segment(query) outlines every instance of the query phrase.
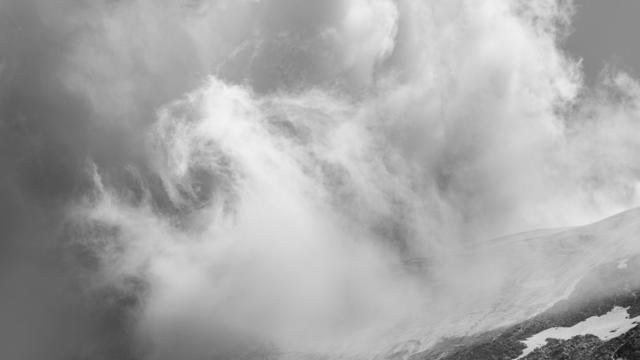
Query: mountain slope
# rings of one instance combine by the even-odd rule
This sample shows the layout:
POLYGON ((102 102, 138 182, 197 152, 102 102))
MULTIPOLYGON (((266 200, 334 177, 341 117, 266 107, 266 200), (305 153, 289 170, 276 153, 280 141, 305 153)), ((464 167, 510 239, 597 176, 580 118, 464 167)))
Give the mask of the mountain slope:
POLYGON ((495 298, 493 307, 486 308, 480 322, 476 320, 476 314, 460 314, 453 329, 462 330, 465 325, 463 318, 467 315, 469 332, 453 332, 435 343, 422 347, 423 351, 390 351, 379 359, 439 360, 540 359, 640 359, 640 327, 636 319, 640 314, 640 211, 632 210, 591 225, 569 229, 520 234, 488 242, 476 252, 512 257, 513 265, 511 276, 501 295, 495 298), (518 319, 518 314, 535 313, 518 319), (510 315, 514 321, 506 323, 510 315), (500 319, 505 320, 505 324, 498 324, 500 319))

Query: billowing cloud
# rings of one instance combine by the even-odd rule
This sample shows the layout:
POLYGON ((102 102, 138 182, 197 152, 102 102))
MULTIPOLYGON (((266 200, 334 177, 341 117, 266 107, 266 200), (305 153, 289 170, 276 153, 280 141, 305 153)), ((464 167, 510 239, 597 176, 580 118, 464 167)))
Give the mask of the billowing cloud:
MULTIPOLYGON (((536 228, 577 225, 638 204, 638 81, 609 68, 596 88, 583 87, 580 63, 559 46, 570 30, 571 1, 448 1, 371 0, 304 2, 295 0, 229 1, 0 1, 0 152, 3 235, 8 256, 2 290, 13 295, 3 310, 25 315, 40 305, 68 315, 69 332, 57 331, 66 321, 44 316, 45 330, 32 334, 35 347, 21 347, 29 331, 17 332, 11 357, 36 358, 44 351, 53 359, 80 353, 90 358, 133 357, 160 359, 237 356, 237 351, 359 353, 377 350, 409 333, 419 337, 444 319, 453 297, 464 297, 463 284, 489 298, 500 288, 505 270, 489 258, 473 261, 478 277, 458 279, 456 253, 491 237, 536 228), (406 272, 401 264, 424 258, 443 267, 425 279, 406 272), (27 282, 64 289, 64 296, 37 296, 37 300, 16 290, 27 282), (36 272, 25 271, 22 264, 39 264, 36 272)), ((30 329, 39 323, 37 317, 24 325, 30 329)))

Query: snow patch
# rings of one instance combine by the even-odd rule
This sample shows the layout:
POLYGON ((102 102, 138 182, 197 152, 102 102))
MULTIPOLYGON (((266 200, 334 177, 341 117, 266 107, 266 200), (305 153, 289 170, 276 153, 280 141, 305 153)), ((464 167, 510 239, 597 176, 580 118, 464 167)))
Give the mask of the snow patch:
POLYGON ((517 359, 523 358, 536 349, 545 345, 548 338, 567 340, 579 335, 584 335, 589 334, 594 335, 604 341, 620 336, 630 330, 640 322, 640 316, 633 318, 629 318, 628 308, 616 306, 609 312, 601 316, 593 316, 571 327, 557 327, 548 329, 534 335, 523 341, 527 347, 517 359))

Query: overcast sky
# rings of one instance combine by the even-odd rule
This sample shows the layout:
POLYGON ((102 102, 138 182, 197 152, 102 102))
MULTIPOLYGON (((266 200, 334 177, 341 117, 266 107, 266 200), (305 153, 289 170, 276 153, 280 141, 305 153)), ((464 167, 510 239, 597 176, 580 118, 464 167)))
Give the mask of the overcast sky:
POLYGON ((640 23, 638 19, 640 15, 640 2, 633 0, 577 0, 576 5, 576 14, 573 21, 574 30, 565 44, 567 50, 576 56, 583 58, 584 73, 591 84, 606 64, 610 64, 628 71, 636 77, 640 72, 640 46, 638 46, 638 35, 640 31, 640 23))

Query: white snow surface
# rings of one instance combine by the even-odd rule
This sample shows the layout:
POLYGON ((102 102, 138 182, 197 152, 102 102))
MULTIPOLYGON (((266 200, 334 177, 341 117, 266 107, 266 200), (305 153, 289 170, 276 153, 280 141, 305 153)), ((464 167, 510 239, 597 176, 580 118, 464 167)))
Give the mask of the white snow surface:
MULTIPOLYGON (((428 311, 414 314, 411 320, 389 330, 384 339, 386 344, 372 350, 369 358, 377 360, 392 358, 407 359, 415 354, 429 349, 445 338, 471 336, 528 320, 548 309, 559 301, 568 298, 582 279, 600 266, 609 264, 625 273, 635 266, 640 252, 640 208, 636 208, 588 225, 566 228, 531 231, 502 237, 481 243, 471 251, 456 253, 442 261, 430 258, 429 269, 434 272, 433 279, 423 282, 432 295, 425 300, 424 306, 428 311), (438 282, 440 274, 447 281, 438 282)), ((593 334, 603 340, 611 339, 627 332, 640 322, 640 317, 630 319, 626 308, 616 307, 602 316, 589 318, 571 327, 547 329, 525 340, 526 349, 519 359, 545 344, 547 338, 568 339, 576 335, 593 334)), ((283 359, 302 359, 302 353, 292 352, 283 355, 283 359)), ((606 285, 602 290, 615 291, 606 285)))
MULTIPOLYGON (((640 207, 592 224, 578 227, 535 231, 517 234, 487 241, 470 252, 446 260, 456 265, 451 276, 445 277, 449 282, 439 284, 433 291, 434 299, 425 302, 430 309, 424 317, 415 316, 415 323, 406 324, 400 329, 393 329, 396 344, 416 339, 420 343, 418 351, 425 351, 445 337, 470 336, 501 327, 513 325, 543 312, 559 301, 568 298, 579 281, 601 265, 611 264, 621 271, 628 271, 632 264, 631 259, 640 253, 640 243, 637 236, 640 232, 640 207), (445 301, 438 301, 440 293, 445 301)), ((627 326, 638 319, 626 319, 625 309, 618 309, 599 320, 619 324, 604 328, 608 330, 626 331, 623 325, 627 326)), ((594 319, 587 323, 577 328, 571 327, 575 332, 596 333, 594 319), (587 324, 593 330, 585 330, 587 324)), ((541 334, 542 345, 547 337, 559 337, 562 333, 541 334)), ((441 271, 447 262, 434 264, 434 269, 441 271)), ((616 332, 606 336, 617 336, 616 332)))
POLYGON ((538 348, 544 346, 549 338, 567 340, 579 335, 585 335, 589 334, 594 335, 604 341, 620 336, 632 329, 640 320, 640 316, 632 318, 629 317, 628 308, 624 308, 616 306, 609 312, 601 316, 593 316, 571 327, 556 327, 545 330, 530 337, 523 342, 527 347, 521 355, 516 360, 524 357, 538 348))

